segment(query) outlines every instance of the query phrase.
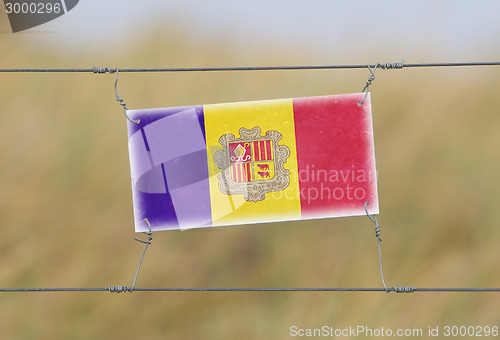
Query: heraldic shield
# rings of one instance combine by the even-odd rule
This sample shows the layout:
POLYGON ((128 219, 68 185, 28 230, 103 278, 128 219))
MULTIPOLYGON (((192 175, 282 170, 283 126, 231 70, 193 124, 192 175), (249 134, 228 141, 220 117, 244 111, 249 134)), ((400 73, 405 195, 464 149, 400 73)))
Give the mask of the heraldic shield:
POLYGON ((219 190, 224 194, 231 195, 240 194, 244 195, 244 200, 251 202, 256 202, 264 200, 267 193, 286 189, 290 182, 290 171, 283 167, 290 155, 290 149, 284 145, 278 145, 283 136, 280 132, 273 130, 268 131, 262 137, 260 127, 255 127, 249 130, 245 128, 239 128, 240 138, 236 138, 234 134, 224 134, 219 139, 219 143, 223 146, 223 150, 218 150, 214 155, 214 161, 222 172, 218 175, 219 183, 219 190))

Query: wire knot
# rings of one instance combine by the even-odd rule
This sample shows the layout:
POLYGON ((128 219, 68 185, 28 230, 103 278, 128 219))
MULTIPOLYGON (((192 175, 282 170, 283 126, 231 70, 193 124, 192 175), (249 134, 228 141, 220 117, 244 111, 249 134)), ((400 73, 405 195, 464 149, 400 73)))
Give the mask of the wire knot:
POLYGON ((116 70, 118 69, 111 69, 107 67, 93 67, 92 71, 93 71, 94 74, 100 73, 99 74, 109 73, 112 74, 118 71, 116 70))
MULTIPOLYGON (((411 286, 404 287, 404 286, 402 287, 392 287, 392 290, 397 293, 413 293, 415 292, 415 288, 414 286, 410 287, 411 286)), ((386 291, 389 292, 390 292, 390 290, 386 291)))
POLYGON ((368 67, 369 70, 371 74, 370 75, 362 91, 363 94, 364 92, 364 96, 363 99, 359 102, 357 104, 358 106, 362 106, 365 101, 367 97, 369 85, 370 87, 372 84, 372 82, 375 78, 375 73, 376 69, 382 64, 376 64, 373 69, 369 66, 368 67))
POLYGON ((375 79, 375 75, 373 74, 371 74, 368 79, 366 83, 365 87, 363 91, 364 93, 365 89, 366 89, 371 85, 373 80, 375 79))
POLYGON ((383 241, 382 240, 380 236, 381 233, 380 226, 378 223, 375 228, 375 235, 379 241, 383 241))
POLYGON ((128 291, 133 292, 130 290, 125 286, 109 286, 108 289, 108 291, 112 293, 115 293, 130 292, 128 291))
POLYGON ((137 238, 133 238, 137 241, 148 245, 151 244, 152 239, 152 232, 150 223, 148 219, 147 218, 143 220, 147 223, 149 232, 143 232, 143 234, 147 235, 147 240, 145 241, 137 238))
POLYGON ((401 62, 389 63, 379 64, 379 67, 383 69, 402 69, 404 66, 404 60, 401 62))
POLYGON ((373 217, 368 213, 367 206, 369 203, 367 200, 364 205, 365 210, 366 214, 371 221, 372 222, 375 224, 375 235, 380 243, 382 240, 380 236, 381 232, 380 225, 375 215, 373 215, 373 217))

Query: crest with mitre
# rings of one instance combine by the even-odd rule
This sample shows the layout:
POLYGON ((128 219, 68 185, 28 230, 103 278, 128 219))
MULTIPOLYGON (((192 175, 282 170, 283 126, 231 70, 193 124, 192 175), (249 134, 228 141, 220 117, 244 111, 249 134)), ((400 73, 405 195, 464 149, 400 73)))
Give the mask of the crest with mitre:
POLYGON ((222 135, 219 139, 219 143, 223 146, 223 150, 219 150, 214 153, 214 161, 222 172, 218 175, 220 192, 228 195, 243 194, 246 201, 258 202, 264 200, 267 192, 280 191, 286 189, 290 182, 290 171, 285 169, 284 165, 290 155, 290 150, 286 145, 278 145, 283 136, 280 132, 273 130, 268 131, 261 137, 261 130, 258 126, 249 130, 245 128, 239 128, 240 138, 236 138, 234 134, 229 133, 222 135))

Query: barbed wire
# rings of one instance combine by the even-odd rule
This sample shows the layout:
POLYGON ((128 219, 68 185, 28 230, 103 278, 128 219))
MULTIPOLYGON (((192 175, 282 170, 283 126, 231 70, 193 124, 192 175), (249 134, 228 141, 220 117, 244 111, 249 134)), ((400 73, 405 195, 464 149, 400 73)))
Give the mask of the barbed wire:
POLYGON ((418 68, 427 67, 456 67, 479 66, 500 66, 500 62, 454 62, 432 63, 411 63, 398 62, 394 63, 359 64, 329 65, 308 65, 286 66, 246 66, 224 67, 190 67, 168 68, 118 68, 104 67, 82 68, 24 68, 0 69, 0 72, 21 73, 49 73, 53 72, 62 73, 113 73, 117 71, 122 72, 202 72, 227 71, 257 71, 280 70, 316 70, 339 69, 362 69, 378 67, 384 69, 418 68))

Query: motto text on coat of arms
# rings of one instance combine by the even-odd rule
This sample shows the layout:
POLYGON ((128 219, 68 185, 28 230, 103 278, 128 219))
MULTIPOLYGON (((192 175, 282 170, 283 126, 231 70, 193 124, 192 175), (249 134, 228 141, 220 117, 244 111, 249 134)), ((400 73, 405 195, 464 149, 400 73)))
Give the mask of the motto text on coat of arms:
POLYGON ((280 191, 286 189, 290 182, 290 171, 285 169, 284 165, 290 155, 290 150, 286 145, 278 145, 283 136, 280 132, 273 130, 268 131, 261 137, 261 130, 258 126, 249 130, 243 127, 239 129, 240 138, 236 138, 234 134, 224 134, 219 139, 219 143, 223 146, 223 150, 219 150, 214 153, 214 161, 222 172, 218 175, 220 191, 224 194, 231 195, 240 194, 244 195, 244 200, 256 202, 264 200, 268 192, 280 191))

